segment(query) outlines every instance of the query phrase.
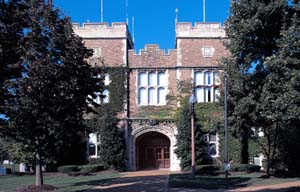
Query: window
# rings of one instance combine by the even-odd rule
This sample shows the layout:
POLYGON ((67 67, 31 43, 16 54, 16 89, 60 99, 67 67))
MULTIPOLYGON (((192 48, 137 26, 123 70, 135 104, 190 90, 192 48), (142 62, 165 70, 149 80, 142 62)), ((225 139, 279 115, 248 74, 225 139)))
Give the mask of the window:
POLYGON ((166 89, 167 83, 166 76, 165 72, 158 71, 153 71, 149 72, 140 72, 138 75, 138 104, 141 105, 165 105, 166 103, 166 89))
POLYGON ((95 47, 91 48, 93 49, 93 54, 92 58, 100 58, 101 56, 101 48, 99 47, 95 47))
POLYGON ((208 146, 208 154, 212 157, 218 157, 219 155, 219 143, 218 134, 207 134, 205 135, 208 146))
MULTIPOLYGON (((109 92, 106 88, 101 94, 101 92, 97 92, 95 93, 96 97, 94 100, 94 102, 98 104, 105 103, 109 103, 109 92)), ((110 75, 107 73, 105 73, 104 76, 104 85, 107 86, 111 83, 110 79, 110 75)), ((101 76, 100 74, 96 77, 100 78, 101 76)))
POLYGON ((109 103, 109 91, 108 90, 104 90, 102 94, 104 98, 103 99, 103 103, 109 103))
POLYGON ((197 98, 197 102, 217 102, 220 95, 219 88, 219 72, 217 71, 197 71, 194 73, 195 93, 195 94, 197 98))

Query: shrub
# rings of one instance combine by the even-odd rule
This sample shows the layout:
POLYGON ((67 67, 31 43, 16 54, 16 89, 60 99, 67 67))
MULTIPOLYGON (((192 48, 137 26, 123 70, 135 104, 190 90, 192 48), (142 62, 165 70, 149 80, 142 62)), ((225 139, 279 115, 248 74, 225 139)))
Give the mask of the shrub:
POLYGON ((223 167, 224 166, 216 165, 200 165, 202 166, 197 166, 196 169, 196 174, 211 175, 217 175, 224 172, 223 167))
POLYGON ((288 189, 286 192, 300 192, 300 187, 299 186, 297 187, 293 187, 288 189))
POLYGON ((58 167, 58 172, 63 173, 67 173, 79 171, 79 170, 78 166, 74 165, 68 165, 64 166, 58 167))
POLYGON ((104 170, 104 166, 95 164, 87 164, 89 165, 85 165, 81 166, 81 172, 84 173, 91 173, 104 170))
POLYGON ((230 171, 235 172, 259 172, 261 168, 261 167, 257 165, 243 164, 234 164, 232 165, 231 166, 230 171))

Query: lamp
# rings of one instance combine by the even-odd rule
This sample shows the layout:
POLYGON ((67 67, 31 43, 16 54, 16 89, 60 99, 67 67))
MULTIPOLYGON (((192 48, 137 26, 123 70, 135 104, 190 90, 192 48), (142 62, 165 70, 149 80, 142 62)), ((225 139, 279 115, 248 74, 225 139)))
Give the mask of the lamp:
POLYGON ((194 93, 194 88, 192 94, 189 99, 189 103, 191 107, 191 162, 192 174, 194 177, 195 173, 195 143, 194 139, 195 141, 194 130, 194 105, 197 101, 197 98, 194 93))

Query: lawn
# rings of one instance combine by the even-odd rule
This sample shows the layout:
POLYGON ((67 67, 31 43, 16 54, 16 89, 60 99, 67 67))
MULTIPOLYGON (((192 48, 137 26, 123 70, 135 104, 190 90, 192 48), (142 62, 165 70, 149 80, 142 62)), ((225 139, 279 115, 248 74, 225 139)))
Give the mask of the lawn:
MULTIPOLYGON (((194 177, 190 174, 170 174, 169 187, 172 188, 191 188, 198 189, 196 188, 209 189, 218 189, 225 188, 226 184, 225 175, 221 174, 216 176, 202 175, 198 175, 194 177)), ((242 187, 250 186, 265 185, 269 185, 282 183, 295 181, 299 181, 300 178, 278 178, 274 177, 268 178, 261 178, 262 173, 251 173, 239 172, 235 172, 230 175, 228 179, 228 188, 232 189, 242 187)))
MULTIPOLYGON (((65 176, 58 174, 57 175, 53 174, 44 176, 44 184, 46 184, 54 186, 60 188, 56 191, 61 192, 73 192, 84 191, 88 189, 93 188, 94 186, 103 184, 110 181, 115 178, 117 178, 121 175, 117 173, 98 173, 97 175, 93 176, 79 176, 75 177, 65 176)), ((30 185, 34 184, 35 180, 35 176, 0 176, 0 192, 12 192, 21 187, 30 185)))

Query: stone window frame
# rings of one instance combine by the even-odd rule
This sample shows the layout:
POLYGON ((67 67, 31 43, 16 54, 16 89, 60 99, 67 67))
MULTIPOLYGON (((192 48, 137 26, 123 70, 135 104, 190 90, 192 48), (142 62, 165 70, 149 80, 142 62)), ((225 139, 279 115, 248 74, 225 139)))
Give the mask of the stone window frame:
POLYGON ((203 57, 213 57, 215 53, 215 48, 212 46, 204 46, 201 48, 201 52, 203 57))
POLYGON ((205 138, 204 138, 207 143, 207 152, 209 153, 209 150, 211 145, 215 145, 216 154, 214 155, 212 155, 208 154, 211 156, 209 157, 216 158, 220 156, 220 150, 219 152, 220 145, 219 140, 220 142, 219 135, 218 133, 212 134, 213 133, 209 133, 204 135, 205 138), (212 140, 210 139, 212 135, 213 136, 215 137, 215 140, 212 140))
MULTIPOLYGON (((108 89, 105 89, 101 92, 96 92, 95 95, 96 93, 96 98, 94 100, 95 103, 100 104, 105 103, 103 104, 108 103, 109 103, 110 99, 110 93, 108 89), (103 99, 102 96, 105 96, 103 99)), ((105 87, 109 86, 109 85, 111 82, 110 76, 107 72, 106 74, 105 72, 104 77, 105 75, 104 79, 104 83, 105 87)), ((99 74, 98 76, 100 79, 101 75, 101 74, 99 74)))
POLYGON ((167 89, 168 85, 167 76, 166 70, 141 70, 137 71, 136 81, 137 83, 137 105, 140 106, 165 106, 167 103, 166 98, 167 94, 167 89), (141 86, 140 79, 140 74, 141 74, 144 73, 146 74, 146 78, 147 84, 144 85, 143 83, 141 86), (155 98, 153 103, 150 103, 149 91, 153 91, 152 90, 154 91, 155 98), (146 102, 142 102, 140 98, 141 90, 145 90, 146 92, 145 100, 142 100, 146 102), (155 75, 155 80, 154 84, 150 84, 150 78, 149 74, 153 74, 154 73, 155 75), (164 82, 163 84, 159 84, 159 74, 160 74, 163 73, 164 75, 164 82), (160 98, 159 91, 162 90, 164 91, 164 98, 162 102, 160 102, 160 98))
POLYGON ((102 48, 101 47, 97 47, 95 46, 90 48, 93 50, 93 54, 91 58, 101 58, 102 52, 102 48))
POLYGON ((195 92, 197 98, 197 102, 199 103, 206 102, 218 102, 218 98, 220 95, 219 88, 220 90, 220 81, 219 76, 220 72, 219 70, 207 69, 198 69, 193 71, 193 75, 195 92), (200 80, 198 76, 196 75, 199 74, 200 78, 200 80), (217 79, 216 78, 216 74, 218 74, 217 79))

